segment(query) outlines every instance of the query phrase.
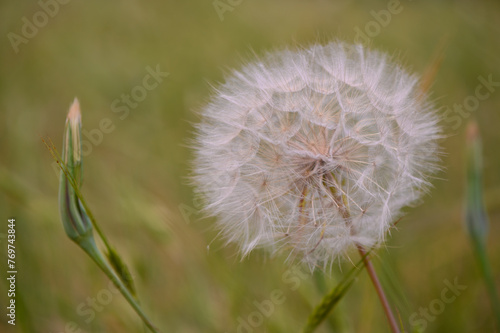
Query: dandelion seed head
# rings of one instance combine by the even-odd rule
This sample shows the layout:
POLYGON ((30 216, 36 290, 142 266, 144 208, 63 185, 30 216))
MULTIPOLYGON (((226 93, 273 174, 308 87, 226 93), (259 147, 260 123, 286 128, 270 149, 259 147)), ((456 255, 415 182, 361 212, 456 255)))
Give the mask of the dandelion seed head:
POLYGON ((369 50, 362 46, 334 42, 324 46, 318 45, 297 51, 285 50, 269 54, 233 73, 216 91, 211 101, 201 112, 202 120, 197 127, 193 178, 199 192, 207 202, 206 212, 217 217, 217 224, 224 238, 239 245, 244 256, 258 246, 288 252, 291 258, 298 257, 312 265, 330 264, 337 258, 346 256, 357 244, 369 248, 382 244, 389 229, 401 214, 402 208, 416 203, 430 186, 429 177, 438 170, 438 160, 440 131, 434 108, 418 91, 418 78, 408 73, 385 54, 369 50))

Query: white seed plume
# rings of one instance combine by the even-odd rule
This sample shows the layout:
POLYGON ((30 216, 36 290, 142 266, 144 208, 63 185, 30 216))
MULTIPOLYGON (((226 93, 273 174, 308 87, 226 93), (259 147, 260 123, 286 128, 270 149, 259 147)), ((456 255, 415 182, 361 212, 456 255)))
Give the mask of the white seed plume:
POLYGON ((388 230, 400 215, 403 207, 414 204, 429 186, 428 177, 436 171, 439 151, 436 139, 440 137, 437 117, 431 104, 419 92, 417 78, 409 74, 384 54, 368 50, 363 46, 336 42, 323 46, 316 45, 299 51, 286 50, 270 54, 234 72, 216 92, 212 101, 203 109, 195 143, 194 181, 207 203, 207 212, 215 217, 226 241, 239 244, 244 256, 257 247, 286 250, 294 257, 298 255, 311 265, 328 264, 358 244, 368 248, 381 245, 388 230))

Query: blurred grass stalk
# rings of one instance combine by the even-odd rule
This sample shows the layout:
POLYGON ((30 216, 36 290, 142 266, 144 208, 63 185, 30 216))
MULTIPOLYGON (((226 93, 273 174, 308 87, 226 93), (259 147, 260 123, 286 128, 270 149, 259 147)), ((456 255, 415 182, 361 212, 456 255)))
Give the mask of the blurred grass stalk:
POLYGON ((358 246, 362 259, 348 272, 337 286, 327 294, 323 298, 319 304, 313 309, 303 330, 302 333, 313 333, 319 325, 324 321, 329 314, 345 295, 357 278, 362 269, 366 267, 371 280, 374 285, 387 317, 392 332, 399 333, 400 331, 397 323, 381 285, 378 279, 377 275, 369 257, 370 252, 358 246))
POLYGON ((356 280, 364 265, 365 255, 343 278, 334 289, 324 296, 320 303, 313 309, 303 330, 302 333, 311 333, 315 331, 318 326, 322 323, 333 309, 340 301, 356 280))
POLYGON ((496 319, 498 329, 500 329, 500 304, 489 260, 487 255, 486 246, 489 224, 483 199, 482 176, 483 163, 482 158, 482 144, 477 123, 473 121, 468 123, 467 132, 467 143, 466 147, 467 161, 467 178, 466 211, 465 223, 480 270, 484 279, 494 315, 496 319))
POLYGON ((117 253, 109 244, 105 236, 99 228, 79 190, 81 185, 82 173, 81 124, 81 115, 78 101, 76 97, 70 109, 66 121, 63 140, 62 156, 58 155, 55 147, 47 146, 61 168, 59 195, 59 208, 62 222, 68 237, 84 250, 117 287, 145 324, 153 332, 159 332, 144 313, 136 298, 129 271, 117 253), (107 259, 97 247, 93 233, 94 227, 108 250, 107 259))

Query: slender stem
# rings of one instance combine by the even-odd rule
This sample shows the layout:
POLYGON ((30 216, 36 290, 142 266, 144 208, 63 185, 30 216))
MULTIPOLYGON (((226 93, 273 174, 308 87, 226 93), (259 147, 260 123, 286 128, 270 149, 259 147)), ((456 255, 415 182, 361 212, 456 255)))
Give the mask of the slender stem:
POLYGON ((125 298, 135 311, 141 318, 146 325, 151 331, 155 333, 159 333, 159 330, 154 326, 150 320, 146 315, 138 304, 136 300, 131 294, 129 290, 122 281, 116 274, 102 255, 101 252, 96 250, 95 241, 92 239, 87 242, 80 244, 82 248, 94 261, 101 269, 110 279, 120 291, 125 298))
POLYGON ((489 295, 493 313, 497 323, 498 328, 500 329, 500 301, 499 301, 494 280, 487 254, 486 249, 484 242, 477 237, 472 236, 475 252, 480 268, 481 272, 483 276, 488 294, 489 295))
POLYGON ((379 298, 381 302, 385 313, 389 322, 391 329, 393 333, 400 333, 399 327, 395 318, 394 314, 393 314, 386 296, 377 275, 369 256, 365 250, 362 246, 358 245, 357 247, 360 254, 364 259, 365 266, 372 282, 375 288, 379 298))

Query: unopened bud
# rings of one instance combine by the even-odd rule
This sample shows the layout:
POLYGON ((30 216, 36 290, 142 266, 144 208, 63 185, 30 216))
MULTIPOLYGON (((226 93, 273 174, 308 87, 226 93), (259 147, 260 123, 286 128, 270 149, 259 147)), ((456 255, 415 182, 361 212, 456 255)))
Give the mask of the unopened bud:
POLYGON ((92 237, 92 224, 76 192, 79 188, 81 184, 82 167, 81 140, 81 119, 80 108, 78 100, 76 98, 71 106, 66 120, 61 158, 62 162, 60 177, 59 202, 60 215, 67 235, 74 241, 78 243, 83 239, 92 237))

